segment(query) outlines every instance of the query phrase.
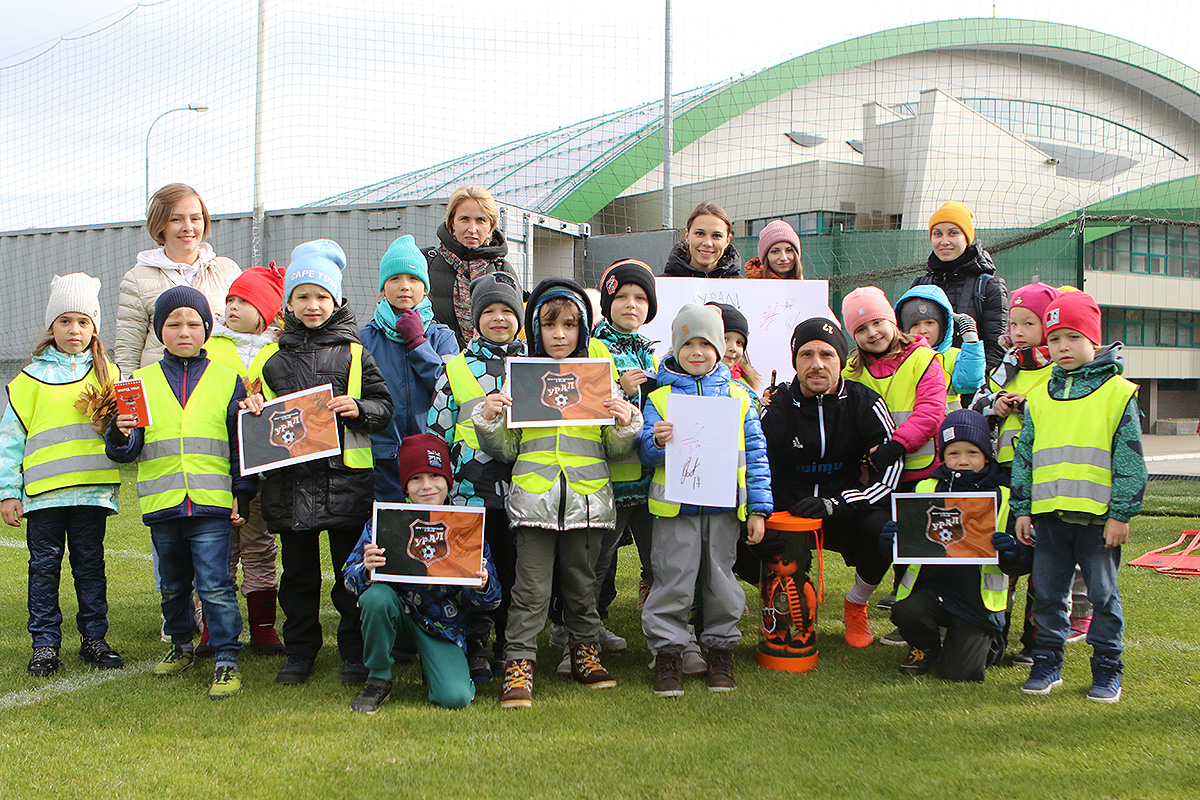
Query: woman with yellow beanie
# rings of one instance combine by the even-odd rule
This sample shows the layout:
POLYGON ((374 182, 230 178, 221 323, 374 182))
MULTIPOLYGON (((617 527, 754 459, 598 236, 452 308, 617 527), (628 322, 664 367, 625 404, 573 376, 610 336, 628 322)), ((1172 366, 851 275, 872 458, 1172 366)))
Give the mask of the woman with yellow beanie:
POLYGON ((984 344, 988 373, 998 366, 1005 351, 999 338, 1007 332, 1008 291, 1004 280, 998 276, 990 255, 976 242, 973 213, 964 203, 949 200, 936 210, 928 222, 932 250, 925 273, 914 279, 912 285, 935 284, 944 290, 957 314, 966 314, 976 322, 979 337, 984 344))

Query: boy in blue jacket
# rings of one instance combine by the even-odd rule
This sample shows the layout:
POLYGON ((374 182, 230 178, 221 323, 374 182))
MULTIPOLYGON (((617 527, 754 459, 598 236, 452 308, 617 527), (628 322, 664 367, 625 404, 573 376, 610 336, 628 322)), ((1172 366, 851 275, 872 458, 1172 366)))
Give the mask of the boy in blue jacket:
POLYGON ((142 379, 153 425, 136 429, 134 414, 117 415, 106 432, 106 455, 115 462, 138 461, 138 489, 144 523, 148 525, 159 568, 165 633, 171 636, 171 649, 151 671, 156 677, 176 676, 194 664, 193 613, 190 596, 194 580, 216 659, 215 676, 208 696, 213 699, 229 698, 241 692, 241 677, 237 667, 242 622, 230 573, 231 524, 244 524, 243 512, 255 495, 256 479, 240 475, 237 433, 238 405, 247 395, 236 371, 208 359, 203 347, 212 331, 213 317, 203 293, 191 287, 178 285, 160 294, 155 307, 154 332, 167 348, 162 361, 134 371, 134 377, 142 379))
POLYGON ((657 374, 658 388, 649 395, 638 448, 644 463, 655 468, 648 503, 654 517, 651 552, 653 582, 643 610, 643 628, 655 660, 654 694, 670 698, 683 695, 683 650, 691 638, 686 625, 698 584, 703 598, 703 631, 700 638, 708 659, 707 686, 711 692, 734 691, 733 646, 741 639, 737 625, 745 607, 745 596, 733 572, 741 520, 747 523, 749 544, 761 542, 773 505, 765 440, 749 394, 733 382, 728 368, 720 360, 726 344, 721 314, 716 307, 685 304, 672 322, 672 354, 664 360, 657 374), (672 393, 735 398, 740 401, 742 437, 737 507, 695 507, 669 503, 665 497, 665 448, 673 436, 673 424, 665 419, 668 397, 672 393))
POLYGON ((938 355, 947 379, 947 411, 953 411, 961 406, 960 396, 971 398, 986 382, 986 362, 984 345, 978 334, 975 321, 969 314, 956 314, 945 292, 936 285, 917 285, 906 291, 895 306, 898 327, 911 335, 922 335, 938 355), (963 342, 961 348, 952 345, 957 332, 963 342))
MULTIPOLYGON (((420 656, 430 702, 446 708, 462 708, 471 703, 475 692, 466 655, 467 615, 473 610, 492 610, 500 603, 500 589, 485 540, 483 546, 484 568, 478 574, 484 585, 479 589, 455 586, 372 582, 369 571, 386 565, 386 551, 371 542, 373 530, 369 522, 344 568, 346 590, 358 597, 364 642, 364 662, 370 672, 362 691, 349 705, 354 712, 374 714, 391 694, 392 649, 396 646, 414 649, 420 656)), ((408 495, 405 502, 428 505, 445 505, 452 481, 451 462, 445 441, 431 434, 423 433, 404 438, 397 453, 397 471, 408 495)))

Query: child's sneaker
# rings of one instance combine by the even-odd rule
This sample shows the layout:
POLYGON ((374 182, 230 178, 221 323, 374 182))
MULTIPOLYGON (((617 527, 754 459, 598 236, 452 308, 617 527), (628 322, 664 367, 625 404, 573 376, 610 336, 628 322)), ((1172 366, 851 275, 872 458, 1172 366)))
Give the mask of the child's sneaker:
POLYGON ((616 680, 602 665, 599 658, 599 645, 595 642, 576 645, 571 651, 571 674, 575 681, 592 689, 608 689, 616 686, 616 680))
POLYGON ((869 627, 867 615, 868 608, 866 604, 859 604, 844 600, 844 610, 845 640, 849 646, 857 648, 865 648, 875 641, 869 627))
POLYGON ((282 684, 295 685, 304 683, 309 677, 313 669, 314 664, 313 660, 292 655, 288 655, 284 664, 278 671, 276 677, 276 682, 282 684))
POLYGON ((1093 680, 1092 686, 1088 693, 1088 699, 1095 702, 1106 703, 1115 703, 1119 701, 1122 691, 1121 687, 1123 664, 1119 658, 1113 658, 1106 656, 1092 656, 1091 661, 1093 680))
POLYGON ((193 649, 184 649, 182 645, 172 644, 172 646, 160 661, 151 670, 152 674, 158 677, 172 677, 178 675, 192 666, 195 660, 193 649))
POLYGON ((556 623, 551 623, 550 628, 550 642, 551 646, 556 648, 561 647, 566 647, 568 643, 568 634, 565 625, 556 623))
POLYGON ((708 665, 700 648, 693 626, 689 625, 688 630, 690 638, 682 653, 683 671, 685 675, 702 675, 707 673, 708 665))
POLYGON ((364 683, 369 676, 369 670, 361 661, 345 660, 340 673, 340 679, 343 684, 350 685, 360 685, 364 683))
POLYGON ((895 592, 893 592, 881 598, 877 603, 876 607, 881 610, 891 610, 895 604, 897 600, 895 592))
POLYGON ((1020 651, 1012 656, 1012 664, 1017 665, 1024 665, 1028 666, 1034 663, 1033 653, 1031 648, 1027 647, 1023 647, 1020 651))
POLYGON ((681 651, 676 648, 664 648, 659 650, 655 657, 654 664, 654 670, 653 691, 656 696, 665 697, 676 697, 684 695, 683 676, 684 672, 681 651))
POLYGON ((916 676, 926 674, 930 671, 933 659, 937 656, 932 652, 920 649, 916 647, 910 647, 909 653, 899 667, 900 671, 904 673, 916 676))
POLYGON ((392 681, 368 677, 365 682, 364 687, 358 696, 351 701, 350 709, 355 712, 369 714, 375 714, 389 697, 392 689, 392 681))
POLYGON ((617 653, 622 652, 627 649, 627 641, 622 637, 614 633, 602 625, 598 634, 598 643, 603 651, 617 653))
POLYGON ((468 665, 470 677, 473 683, 484 683, 489 682, 492 678, 492 670, 491 665, 486 654, 478 654, 468 657, 468 665))
POLYGON ((499 704, 502 709, 519 708, 530 708, 532 701, 533 675, 533 662, 527 659, 514 659, 506 663, 501 695, 499 699, 499 704))
POLYGON ((226 699, 240 693, 242 689, 241 675, 236 666, 232 665, 224 665, 216 668, 214 679, 209 692, 209 698, 215 700, 226 699))
POLYGON ((556 669, 556 674, 564 677, 568 677, 572 676, 571 648, 564 646, 562 649, 562 657, 556 669))
POLYGON ((1070 619, 1070 629, 1066 640, 1068 643, 1081 641, 1086 639, 1092 620, 1092 615, 1070 619))
POLYGON ((1047 695, 1055 688, 1062 685, 1061 671, 1062 667, 1062 655, 1049 650, 1035 650, 1033 654, 1034 662, 1028 678, 1022 686, 1021 691, 1027 694, 1038 695, 1047 695))
POLYGON ((719 647, 709 647, 707 653, 708 670, 706 676, 706 685, 710 692, 730 692, 737 688, 734 672, 733 652, 731 648, 719 647))
POLYGON ((27 668, 28 674, 38 677, 47 677, 56 672, 62 665, 59 656, 59 648, 47 646, 33 647, 33 653, 27 668))
POLYGON ((80 659, 101 669, 123 669, 124 663, 120 655, 101 637, 82 637, 79 655, 80 659))
POLYGON ((903 634, 897 628, 879 639, 880 644, 899 647, 909 645, 903 634))

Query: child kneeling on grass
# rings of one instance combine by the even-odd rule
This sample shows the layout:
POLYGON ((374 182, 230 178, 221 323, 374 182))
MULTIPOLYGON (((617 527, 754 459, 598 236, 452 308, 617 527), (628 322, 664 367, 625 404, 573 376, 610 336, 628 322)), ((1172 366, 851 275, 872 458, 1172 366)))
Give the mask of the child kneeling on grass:
POLYGON ((639 443, 642 461, 655 468, 649 495, 649 508, 654 517, 651 553, 653 582, 642 613, 643 628, 655 659, 653 689, 657 696, 673 697, 683 695, 683 650, 691 638, 686 626, 698 585, 703 602, 703 629, 700 638, 708 659, 706 683, 711 692, 734 691, 733 648, 740 639, 738 623, 745 608, 745 595, 732 571, 743 520, 747 524, 749 544, 761 542, 773 505, 765 438, 748 392, 734 382, 720 355, 725 351, 725 335, 719 308, 685 304, 672 322, 672 354, 663 361, 657 376, 659 388, 650 393, 639 443), (740 445, 737 496, 737 507, 697 507, 667 502, 665 495, 665 447, 673 437, 673 424, 666 419, 668 397, 671 393, 735 398, 740 401, 740 445))
POLYGON ((209 360, 203 348, 214 321, 204 294, 189 286, 176 286, 162 293, 156 303, 152 327, 167 350, 160 362, 135 370, 134 377, 142 379, 154 423, 144 428, 135 428, 135 414, 117 414, 106 433, 106 454, 115 462, 138 461, 138 490, 144 522, 149 526, 160 575, 164 629, 173 646, 151 672, 158 677, 176 676, 194 664, 192 586, 194 580, 216 661, 215 676, 208 697, 225 699, 241 692, 241 677, 237 668, 242 622, 230 573, 231 524, 245 524, 241 509, 247 508, 255 493, 256 479, 239 475, 237 416, 245 391, 237 371, 209 360))
POLYGON ((1120 700, 1124 622, 1116 579, 1121 560, 1120 546, 1129 539, 1129 520, 1140 512, 1147 476, 1141 443, 1140 412, 1136 397, 1137 385, 1121 377, 1120 342, 1101 348, 1101 313, 1094 299, 1084 292, 1066 291, 1047 305, 1043 319, 1050 355, 1055 363, 1049 381, 1030 390, 1026 400, 1026 415, 1015 449, 1012 473, 1012 509, 1017 516, 1016 537, 1026 545, 1034 544, 1032 579, 1036 589, 1034 620, 1037 631, 1030 674, 1021 691, 1044 696, 1062 684, 1063 649, 1070 631, 1069 600, 1075 564, 1080 565, 1094 613, 1086 640, 1095 650, 1091 660, 1093 682, 1087 699, 1111 704, 1120 700))
MULTIPOLYGON (((373 582, 368 571, 386 566, 385 550, 372 542, 373 530, 369 522, 344 568, 346 589, 358 598, 364 643, 364 663, 370 672, 361 693, 350 703, 351 710, 372 715, 389 698, 392 688, 393 647, 413 648, 419 655, 431 703, 447 708, 463 708, 472 702, 475 692, 466 655, 467 614, 473 610, 489 611, 499 605, 501 595, 486 541, 483 545, 484 569, 478 573, 484 584, 478 589, 455 586, 373 582)), ((452 479, 450 455, 444 440, 427 433, 404 437, 397 452, 398 475, 410 503, 445 506, 452 479)))

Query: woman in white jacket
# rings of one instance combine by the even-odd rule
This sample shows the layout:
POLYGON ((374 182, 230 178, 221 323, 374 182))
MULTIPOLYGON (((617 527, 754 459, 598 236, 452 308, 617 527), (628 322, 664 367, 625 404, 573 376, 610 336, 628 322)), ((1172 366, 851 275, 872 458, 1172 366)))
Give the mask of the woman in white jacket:
POLYGON ((147 230, 160 247, 140 252, 135 266, 126 273, 120 285, 114 358, 122 374, 128 376, 137 368, 159 361, 164 347, 153 332, 150 324, 156 300, 163 291, 175 285, 189 285, 203 292, 215 314, 223 309, 228 289, 241 270, 232 259, 217 256, 213 248, 205 241, 211 233, 210 215, 202 199, 195 190, 185 184, 173 183, 161 188, 151 197, 147 209, 147 230))

